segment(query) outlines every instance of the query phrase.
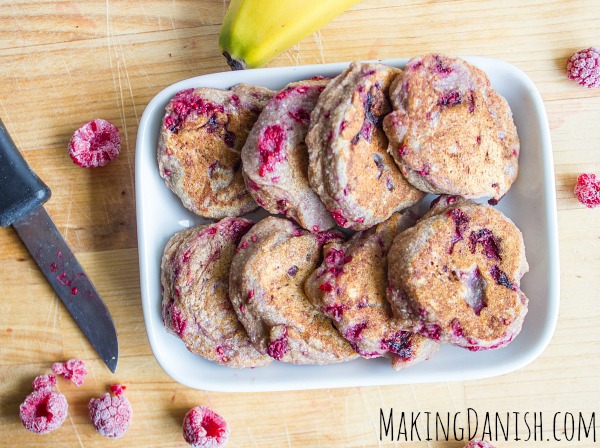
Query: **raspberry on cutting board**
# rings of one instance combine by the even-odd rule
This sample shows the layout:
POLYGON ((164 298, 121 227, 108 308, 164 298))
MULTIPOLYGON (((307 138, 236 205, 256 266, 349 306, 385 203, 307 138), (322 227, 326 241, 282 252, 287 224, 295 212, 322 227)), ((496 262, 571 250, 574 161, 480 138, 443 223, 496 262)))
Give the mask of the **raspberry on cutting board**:
POLYGON ((55 374, 59 375, 63 375, 64 378, 72 381, 78 387, 82 385, 87 374, 87 372, 83 361, 76 359, 71 359, 63 363, 57 362, 52 365, 52 369, 55 374))
POLYGON ((591 47, 586 49, 578 51, 568 60, 567 65, 568 77, 582 86, 589 88, 600 88, 600 48, 591 47))
POLYGON ((495 448, 489 442, 482 440, 472 440, 463 448, 495 448))
POLYGON ((193 408, 185 415, 183 425, 183 434, 185 441, 194 448, 217 448, 225 446, 228 440, 230 432, 229 428, 225 420, 219 415, 207 407, 202 406, 198 406, 193 408))
POLYGON ((37 434, 46 434, 60 427, 67 417, 68 409, 68 404, 64 395, 52 389, 56 384, 56 377, 52 375, 43 375, 35 378, 33 384, 34 391, 26 397, 25 401, 20 405, 20 418, 23 424, 26 429, 37 434))
POLYGON ((122 394, 126 387, 122 385, 111 385, 111 391, 116 395, 112 396, 107 392, 98 398, 92 398, 88 405, 90 419, 98 432, 105 437, 110 438, 119 438, 123 436, 129 428, 132 414, 132 409, 129 400, 122 394))
POLYGON ((118 129, 111 123, 102 119, 95 119, 85 124, 75 131, 69 143, 69 153, 74 163, 84 168, 104 166, 114 159, 119 155, 121 143, 121 137, 118 129))
POLYGON ((596 180, 596 175, 591 173, 584 173, 579 175, 574 189, 574 193, 580 203, 584 204, 589 208, 593 208, 600 205, 600 180, 596 180))

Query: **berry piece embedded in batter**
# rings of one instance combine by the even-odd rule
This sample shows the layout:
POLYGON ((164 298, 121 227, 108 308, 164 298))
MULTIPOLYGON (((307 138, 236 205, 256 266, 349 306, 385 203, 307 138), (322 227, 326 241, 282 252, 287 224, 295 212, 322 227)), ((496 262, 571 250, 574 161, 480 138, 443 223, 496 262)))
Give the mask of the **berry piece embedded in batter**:
POLYGON ((451 107, 461 103, 461 95, 459 91, 455 90, 451 90, 444 93, 439 99, 437 105, 443 107, 451 107))
POLYGON ((230 432, 229 428, 225 420, 219 415, 207 407, 202 406, 198 406, 193 408, 185 415, 183 423, 183 434, 185 441, 194 448, 218 448, 223 446, 227 443, 230 432))
POLYGON ((402 330, 400 330, 393 335, 387 338, 384 338, 381 342, 381 348, 389 351, 397 355, 403 359, 411 359, 413 355, 412 339, 413 335, 411 332, 402 330))
POLYGON ((124 386, 114 385, 110 388, 116 395, 111 397, 108 392, 97 398, 92 398, 88 405, 90 419, 98 432, 105 437, 110 438, 119 438, 123 436, 129 428, 132 414, 132 409, 129 401, 123 394, 124 386))
POLYGON ((455 227, 455 231, 452 237, 449 252, 447 253, 452 254, 454 246, 456 243, 463 240, 463 233, 468 225, 469 217, 459 209, 452 209, 448 211, 448 215, 454 220, 455 227))
POLYGON ((262 177, 266 176, 266 172, 273 172, 276 164, 284 159, 283 149, 285 140, 285 133, 282 127, 278 125, 273 125, 264 130, 259 139, 258 147, 259 149, 261 164, 259 171, 259 175, 262 177))
POLYGON ((498 242, 491 231, 485 228, 477 231, 478 232, 472 231, 469 237, 470 247, 471 253, 475 253, 477 246, 477 244, 481 244, 482 248, 482 253, 485 254, 486 258, 494 260, 501 260, 500 251, 499 247, 498 242))
POLYGON ((74 163, 84 168, 104 166, 114 159, 116 159, 120 152, 121 142, 121 137, 118 129, 111 123, 102 119, 96 119, 85 124, 74 132, 69 144, 69 153, 74 163))
POLYGON ((490 273, 492 277, 497 284, 505 287, 512 290, 516 291, 516 287, 510 280, 506 273, 500 269, 497 265, 493 265, 490 269, 490 273))
POLYGON ((270 342, 267 351, 268 355, 277 360, 281 360, 284 356, 288 349, 288 342, 287 337, 284 333, 282 336, 270 342))

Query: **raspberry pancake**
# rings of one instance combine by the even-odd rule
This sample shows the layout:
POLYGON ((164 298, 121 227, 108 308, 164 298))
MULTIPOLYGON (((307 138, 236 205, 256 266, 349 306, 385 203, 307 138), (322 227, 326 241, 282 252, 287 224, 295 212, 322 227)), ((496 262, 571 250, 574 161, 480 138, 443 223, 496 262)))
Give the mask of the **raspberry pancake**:
POLYGON ((382 127, 383 117, 392 110, 387 95, 392 80, 402 71, 385 65, 354 62, 346 70, 331 81, 322 93, 312 112, 306 141, 309 152, 309 182, 340 226, 357 230, 363 230, 387 219, 395 212, 409 207, 422 198, 423 194, 406 182, 391 156, 387 153, 388 141, 382 127))
POLYGON ((312 303, 327 316, 331 318, 340 332, 360 355, 366 358, 389 357, 395 370, 408 367, 429 358, 439 347, 439 343, 412 332, 403 320, 393 316, 392 309, 386 298, 387 274, 387 254, 395 235, 414 224, 413 214, 408 212, 401 215, 397 213, 384 222, 368 230, 356 233, 348 242, 330 242, 324 248, 325 257, 322 265, 313 272, 306 282, 305 290, 312 303))
POLYGON ((163 321, 166 329, 183 340, 188 350, 204 358, 225 366, 237 368, 262 366, 271 362, 271 358, 258 352, 251 343, 245 330, 239 322, 230 302, 228 292, 230 265, 237 245, 241 238, 253 225, 250 221, 240 218, 226 218, 218 223, 193 227, 182 231, 173 236, 166 246, 161 264, 161 283, 163 290, 162 311, 163 321))
POLYGON ((413 321, 415 331, 432 339, 453 344, 474 351, 498 348, 506 345, 519 333, 527 311, 528 300, 520 288, 520 279, 528 270, 522 234, 512 221, 493 207, 454 197, 442 196, 426 215, 415 226, 396 236, 388 255, 388 297, 396 316, 413 321))
POLYGON ((318 232, 335 226, 335 222, 317 194, 310 188, 308 181, 308 153, 305 140, 311 112, 329 79, 313 79, 289 84, 270 100, 264 108, 248 137, 241 153, 243 172, 248 190, 257 203, 271 213, 281 213, 291 218, 307 230, 318 232))
POLYGON ((389 150, 408 181, 422 191, 438 194, 460 195, 468 198, 491 197, 496 202, 507 192, 517 176, 520 145, 516 127, 507 101, 494 90, 484 72, 460 59, 436 54, 430 54, 425 56, 411 59, 390 90, 390 97, 395 110, 384 119, 384 128, 390 143, 389 150))
POLYGON ((326 232, 316 235, 298 227, 288 220, 274 217, 268 217, 259 222, 242 238, 232 262, 230 278, 230 297, 240 321, 258 350, 284 362, 296 364, 328 364, 346 361, 359 357, 348 342, 340 335, 326 316, 318 311, 308 300, 303 289, 304 282, 318 264, 322 246, 330 238, 338 239, 342 236, 332 232, 326 232))
POLYGON ((205 218, 218 219, 228 216, 239 216, 256 209, 257 205, 246 190, 241 169, 240 153, 249 132, 263 108, 274 92, 264 88, 239 84, 228 90, 209 88, 190 89, 177 93, 166 107, 166 113, 162 122, 157 153, 160 174, 168 186, 180 199, 186 208, 205 218))

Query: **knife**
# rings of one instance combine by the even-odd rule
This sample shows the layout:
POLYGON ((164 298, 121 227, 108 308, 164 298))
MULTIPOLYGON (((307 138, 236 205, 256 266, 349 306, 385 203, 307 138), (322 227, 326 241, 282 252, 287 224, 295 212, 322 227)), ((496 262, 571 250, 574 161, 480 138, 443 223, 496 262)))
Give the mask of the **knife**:
POLYGON ((95 288, 42 205, 51 197, 51 191, 31 169, 18 150, 0 118, 0 226, 5 227, 12 226, 16 231, 40 269, 87 338, 110 370, 115 373, 118 359, 118 344, 116 330, 110 314, 95 288))

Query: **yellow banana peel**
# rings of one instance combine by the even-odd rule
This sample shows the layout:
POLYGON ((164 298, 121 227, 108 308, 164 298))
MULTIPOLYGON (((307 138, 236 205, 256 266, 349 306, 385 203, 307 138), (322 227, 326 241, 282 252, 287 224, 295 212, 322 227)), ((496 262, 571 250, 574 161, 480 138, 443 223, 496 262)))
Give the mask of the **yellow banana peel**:
POLYGON ((265 64, 278 54, 294 45, 304 38, 312 33, 361 0, 231 0, 220 31, 219 46, 228 63, 233 70, 259 67, 265 64))

